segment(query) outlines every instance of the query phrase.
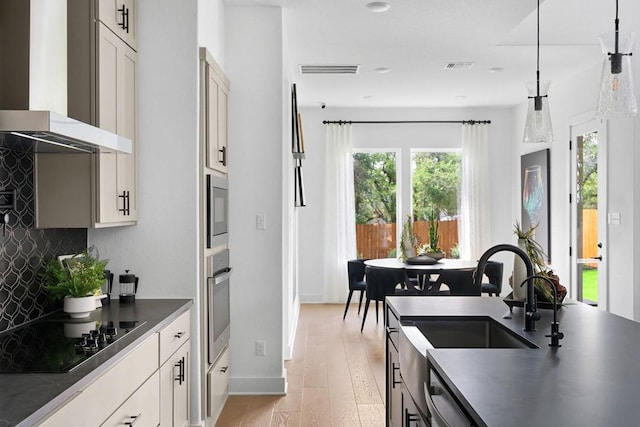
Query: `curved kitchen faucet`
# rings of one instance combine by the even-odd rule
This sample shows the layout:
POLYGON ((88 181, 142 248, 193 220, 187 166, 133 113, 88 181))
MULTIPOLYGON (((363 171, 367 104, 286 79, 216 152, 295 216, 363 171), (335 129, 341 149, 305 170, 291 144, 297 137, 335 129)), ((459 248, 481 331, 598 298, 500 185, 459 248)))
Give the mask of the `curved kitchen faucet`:
POLYGON ((524 331, 535 331, 535 321, 540 319, 540 315, 537 311, 534 289, 534 282, 533 278, 534 274, 533 265, 528 255, 523 250, 516 246, 508 244, 499 244, 488 249, 480 258, 475 274, 474 285, 479 289, 481 285, 485 267, 490 257, 498 252, 507 251, 513 252, 521 258, 525 265, 527 277, 527 295, 525 307, 525 324, 524 331))
POLYGON ((551 342, 548 346, 555 347, 560 347, 559 341, 564 338, 564 334, 559 331, 559 323, 557 320, 557 310, 558 306, 557 297, 557 289, 555 284, 549 277, 540 275, 533 275, 524 280, 520 286, 522 286, 530 279, 541 279, 546 281, 551 287, 553 291, 554 298, 553 303, 553 320, 551 324, 551 334, 544 336, 551 338, 551 342))

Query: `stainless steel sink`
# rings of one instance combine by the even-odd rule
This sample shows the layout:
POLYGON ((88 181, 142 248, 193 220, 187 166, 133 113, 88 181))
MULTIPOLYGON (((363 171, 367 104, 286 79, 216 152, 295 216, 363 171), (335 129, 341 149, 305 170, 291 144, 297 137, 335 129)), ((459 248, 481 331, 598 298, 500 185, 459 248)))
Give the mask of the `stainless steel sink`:
POLYGON ((433 317, 409 322, 405 325, 415 326, 434 348, 539 348, 538 346, 512 331, 493 319, 488 317, 433 317))

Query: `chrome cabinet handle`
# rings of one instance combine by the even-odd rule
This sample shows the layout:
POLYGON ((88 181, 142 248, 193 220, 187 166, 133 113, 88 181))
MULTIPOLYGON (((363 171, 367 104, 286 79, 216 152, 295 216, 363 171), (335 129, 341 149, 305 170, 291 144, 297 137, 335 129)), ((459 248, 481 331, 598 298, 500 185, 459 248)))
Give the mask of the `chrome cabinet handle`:
POLYGON ((138 420, 142 417, 142 413, 139 413, 139 414, 135 416, 130 416, 125 418, 131 418, 132 420, 133 421, 128 421, 123 424, 127 426, 132 426, 136 424, 138 420))

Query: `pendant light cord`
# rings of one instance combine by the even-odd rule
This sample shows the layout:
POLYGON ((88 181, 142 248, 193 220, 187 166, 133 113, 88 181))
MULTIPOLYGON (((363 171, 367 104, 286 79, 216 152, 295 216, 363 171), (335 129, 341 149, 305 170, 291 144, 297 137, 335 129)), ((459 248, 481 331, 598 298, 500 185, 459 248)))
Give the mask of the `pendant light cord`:
POLYGON ((537 67, 536 71, 537 87, 537 96, 540 97, 540 0, 538 0, 537 3, 537 67))
POLYGON ((618 0, 616 0, 616 6, 615 27, 615 54, 619 54, 619 27, 618 6, 618 0))

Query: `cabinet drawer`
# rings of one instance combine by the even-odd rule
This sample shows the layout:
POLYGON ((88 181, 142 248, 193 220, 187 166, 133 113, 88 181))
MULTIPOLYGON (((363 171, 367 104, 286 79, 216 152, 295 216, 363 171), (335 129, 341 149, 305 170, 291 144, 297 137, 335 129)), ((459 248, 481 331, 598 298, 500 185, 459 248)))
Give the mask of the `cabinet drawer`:
POLYGON ((397 318, 391 309, 387 305, 387 313, 386 317, 387 321, 386 333, 389 340, 393 345, 397 352, 398 346, 399 322, 397 318))
POLYGON ((143 427, 151 426, 155 427, 159 425, 159 373, 157 372, 150 378, 113 413, 102 425, 105 427, 114 427, 128 424, 143 427))
MULTIPOLYGON (((81 426, 98 425, 108 417, 158 369, 157 359, 158 351, 158 338, 156 333, 115 366, 110 369, 83 390, 72 400, 67 403, 39 425, 45 426, 81 426)), ((156 390, 158 387, 158 380, 156 379, 156 390)))
POLYGON ((229 370, 229 352, 227 348, 221 355, 216 363, 207 374, 207 416, 216 420, 225 404, 228 394, 229 370))
POLYGON ((190 323, 191 311, 187 310, 171 323, 159 332, 160 340, 160 366, 185 342, 190 339, 190 323))

